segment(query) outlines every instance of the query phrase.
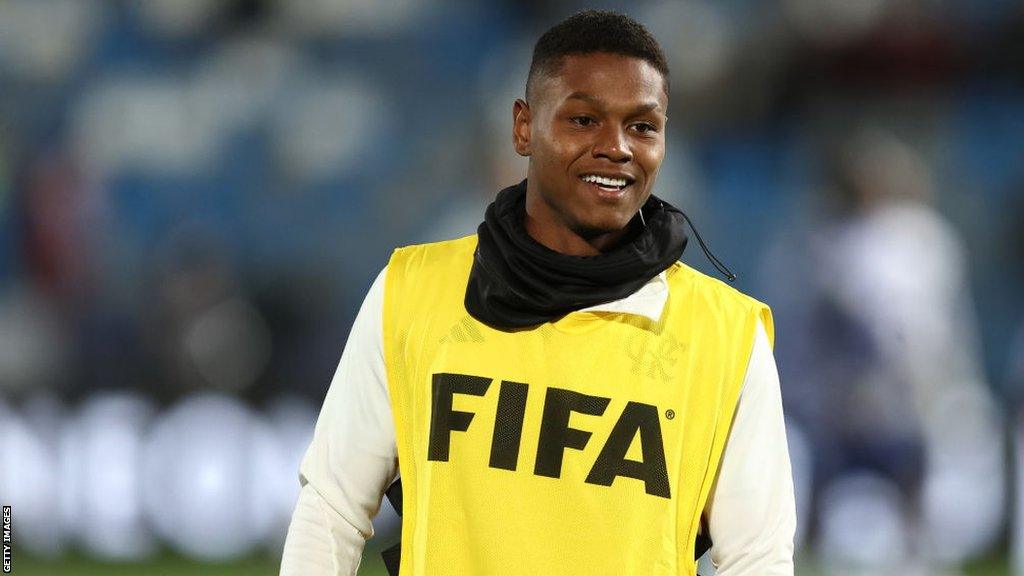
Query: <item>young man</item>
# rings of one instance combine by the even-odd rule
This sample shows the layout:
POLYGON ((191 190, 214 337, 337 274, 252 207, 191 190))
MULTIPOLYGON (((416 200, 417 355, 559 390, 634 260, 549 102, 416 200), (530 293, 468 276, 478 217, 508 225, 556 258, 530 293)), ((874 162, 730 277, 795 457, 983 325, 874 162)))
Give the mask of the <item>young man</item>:
POLYGON ((668 71, 662 51, 643 26, 620 14, 593 11, 577 14, 543 34, 535 49, 525 97, 512 106, 515 151, 530 158, 526 181, 499 192, 475 236, 399 249, 373 284, 356 320, 301 469, 302 490, 286 543, 281 573, 289 575, 354 574, 385 489, 399 473, 404 487, 401 575, 694 575, 698 534, 711 538, 719 576, 791 575, 795 511, 778 380, 771 349, 772 319, 766 306, 677 262, 686 244, 682 213, 650 194, 665 152, 668 71))

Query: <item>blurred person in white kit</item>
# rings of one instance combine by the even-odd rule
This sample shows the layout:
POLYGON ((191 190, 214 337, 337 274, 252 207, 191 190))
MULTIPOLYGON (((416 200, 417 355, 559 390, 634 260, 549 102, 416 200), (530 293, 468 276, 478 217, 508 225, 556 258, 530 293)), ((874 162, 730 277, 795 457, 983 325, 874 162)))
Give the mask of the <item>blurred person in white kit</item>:
MULTIPOLYGON (((906 497, 906 571, 954 567, 984 550, 997 538, 1003 512, 1003 479, 999 415, 980 366, 978 327, 969 293, 967 251, 958 233, 932 205, 934 185, 928 165, 915 151, 886 131, 865 129, 845 142, 834 159, 832 185, 839 215, 816 229, 810 244, 815 289, 851 333, 862 333, 867 344, 851 355, 849 342, 839 345, 848 359, 822 374, 846 383, 818 381, 807 385, 834 389, 823 394, 816 418, 827 422, 829 443, 818 447, 819 460, 828 461, 819 482, 867 471, 891 481, 906 497)), ((878 563, 893 561, 878 553, 878 563)), ((820 338, 832 337, 828 330, 820 338)))

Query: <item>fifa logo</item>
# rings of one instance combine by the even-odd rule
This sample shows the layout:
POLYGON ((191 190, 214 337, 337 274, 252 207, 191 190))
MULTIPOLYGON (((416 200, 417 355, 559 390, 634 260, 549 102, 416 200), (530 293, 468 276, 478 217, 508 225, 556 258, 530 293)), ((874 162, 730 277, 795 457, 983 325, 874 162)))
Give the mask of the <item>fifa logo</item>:
MULTIPOLYGON (((616 477, 623 476, 644 482, 646 493, 665 498, 671 497, 658 408, 654 405, 631 401, 625 406, 584 481, 594 485, 611 486, 616 477), (637 434, 641 439, 642 461, 626 459, 627 451, 637 434)), ((533 471, 534 475, 560 478, 565 449, 583 450, 591 440, 592 432, 569 427, 570 414, 574 412, 602 417, 610 402, 610 398, 585 394, 571 390, 549 387, 546 392, 533 471)), ((454 394, 484 396, 492 383, 492 378, 450 373, 433 374, 431 416, 429 434, 428 461, 448 462, 452 432, 467 432, 475 413, 452 409, 454 394)), ((529 384, 502 380, 500 384, 488 467, 517 471, 529 384)))

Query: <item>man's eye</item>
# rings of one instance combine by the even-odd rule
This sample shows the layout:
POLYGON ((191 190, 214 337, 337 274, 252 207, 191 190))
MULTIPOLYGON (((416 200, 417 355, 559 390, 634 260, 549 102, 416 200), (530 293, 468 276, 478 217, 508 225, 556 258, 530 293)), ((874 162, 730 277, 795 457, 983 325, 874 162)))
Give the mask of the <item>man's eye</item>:
POLYGON ((583 127, 589 126, 593 124, 594 120, 592 118, 585 116, 578 116, 570 118, 571 122, 583 127))
POLYGON ((641 133, 645 134, 657 131, 657 128, 653 125, 649 123, 642 122, 634 125, 634 128, 641 133))

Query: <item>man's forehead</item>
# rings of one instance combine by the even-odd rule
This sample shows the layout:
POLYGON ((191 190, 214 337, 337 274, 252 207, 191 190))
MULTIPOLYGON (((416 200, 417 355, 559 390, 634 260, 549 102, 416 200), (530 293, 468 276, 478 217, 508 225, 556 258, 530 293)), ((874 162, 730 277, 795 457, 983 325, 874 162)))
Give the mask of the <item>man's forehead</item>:
POLYGON ((649 63, 641 58, 607 53, 590 53, 564 55, 556 65, 545 71, 537 86, 554 104, 570 100, 579 100, 595 105, 626 100, 635 101, 636 105, 649 106, 653 109, 659 107, 664 111, 667 101, 665 80, 661 73, 649 63))
MULTIPOLYGON (((584 91, 574 91, 563 99, 567 101, 577 100, 598 108, 608 108, 614 104, 599 94, 591 94, 584 91)), ((662 102, 656 99, 645 99, 636 102, 633 107, 638 111, 659 111, 664 112, 663 106, 662 102)))

